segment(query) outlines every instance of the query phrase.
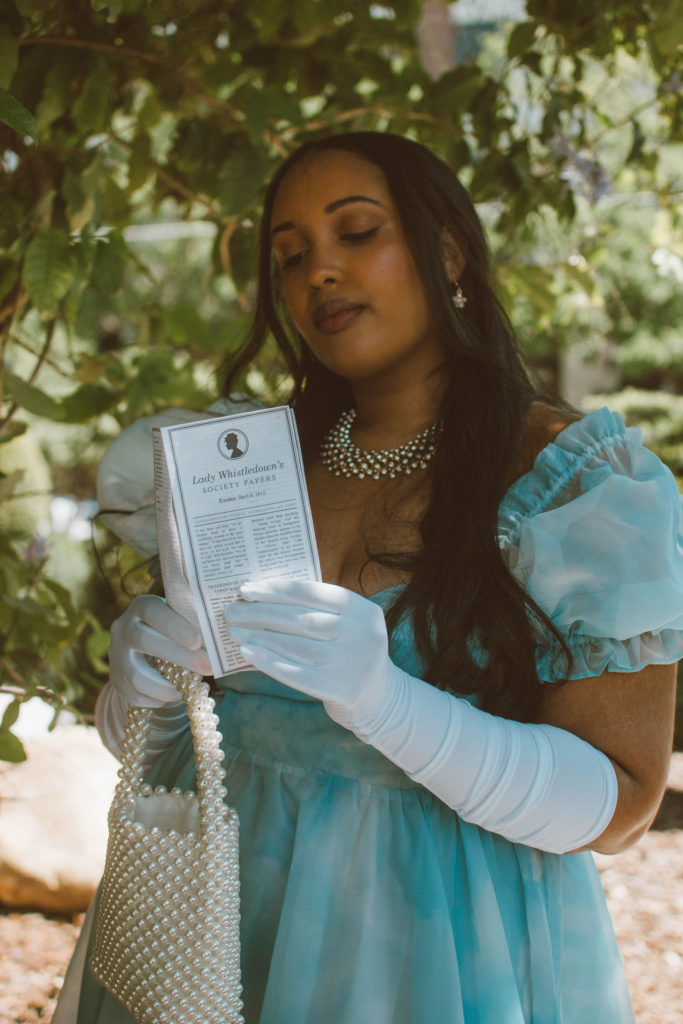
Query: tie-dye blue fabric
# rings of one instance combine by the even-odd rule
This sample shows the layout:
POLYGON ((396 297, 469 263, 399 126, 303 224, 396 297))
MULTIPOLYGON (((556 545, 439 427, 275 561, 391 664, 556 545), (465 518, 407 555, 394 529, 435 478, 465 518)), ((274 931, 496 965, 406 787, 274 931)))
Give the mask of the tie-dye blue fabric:
MULTIPOLYGON (((627 1024, 634 1021, 620 960, 597 872, 590 854, 552 855, 512 843, 467 823, 375 751, 329 719, 321 705, 254 671, 222 679, 224 694, 217 707, 227 756, 229 797, 241 820, 242 950, 246 1024, 627 1024)), ((631 672, 650 662, 673 662, 683 654, 683 568, 679 532, 679 497, 673 477, 616 415, 602 409, 569 426, 538 457, 533 469, 510 489, 500 509, 500 543, 511 569, 567 637, 575 658, 575 677, 595 675, 606 669, 631 672)), ((81 985, 78 1024, 132 1024, 132 1019, 86 972, 81 985)), ((194 774, 191 739, 186 733, 154 764, 150 782, 192 787, 194 774)), ((420 674, 408 625, 403 624, 392 639, 393 659, 412 674, 420 674)), ((559 678, 559 654, 550 642, 539 651, 539 673, 545 681, 559 678)), ((372 599, 386 605, 391 590, 372 599)))

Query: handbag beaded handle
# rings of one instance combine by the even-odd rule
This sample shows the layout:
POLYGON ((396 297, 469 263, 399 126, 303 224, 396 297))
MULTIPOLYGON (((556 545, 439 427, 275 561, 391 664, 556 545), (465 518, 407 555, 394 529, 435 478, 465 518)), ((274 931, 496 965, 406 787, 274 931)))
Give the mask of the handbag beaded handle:
POLYGON ((243 1024, 240 973, 239 854, 239 824, 237 812, 225 804, 224 768, 214 704, 204 678, 184 668, 154 658, 153 664, 185 700, 193 738, 196 767, 196 793, 144 785, 144 752, 153 710, 131 707, 121 751, 121 769, 109 815, 109 842, 100 898, 95 946, 89 962, 93 974, 141 1024, 205 1024, 213 1020, 228 1024, 243 1024))
MULTIPOLYGON (((224 757, 220 744, 222 737, 216 728, 218 717, 213 712, 216 703, 209 695, 209 687, 201 675, 159 658, 154 658, 151 663, 178 691, 185 702, 194 744, 196 768, 196 796, 198 805, 200 833, 204 833, 219 819, 225 818, 229 811, 225 804, 226 790, 224 783, 225 771, 221 763, 224 757)), ((121 767, 119 771, 120 782, 116 788, 114 803, 123 819, 133 820, 135 802, 130 798, 139 792, 142 797, 152 795, 152 787, 143 783, 145 745, 154 709, 139 707, 130 707, 125 735, 121 745, 121 767)), ((165 793, 165 787, 157 787, 156 793, 165 793)), ((194 800, 194 794, 188 792, 185 799, 194 800)))

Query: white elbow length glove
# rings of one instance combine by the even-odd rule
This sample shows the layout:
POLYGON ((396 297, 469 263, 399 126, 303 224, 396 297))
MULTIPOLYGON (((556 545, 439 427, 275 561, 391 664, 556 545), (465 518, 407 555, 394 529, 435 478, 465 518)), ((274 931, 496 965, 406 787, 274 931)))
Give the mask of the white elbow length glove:
POLYGON ((135 598, 125 612, 112 624, 109 654, 110 680, 99 696, 95 711, 96 724, 104 745, 118 758, 120 754, 120 744, 124 734, 129 706, 154 708, 146 749, 146 765, 150 764, 187 725, 185 707, 176 690, 146 659, 157 656, 202 674, 211 674, 208 657, 203 647, 201 634, 197 628, 171 609, 162 597, 145 595, 135 598))
POLYGON ((315 582, 273 580, 244 584, 240 591, 242 599, 225 607, 230 634, 239 643, 244 657, 258 669, 301 692, 321 699, 330 717, 378 750, 459 814, 461 818, 507 839, 549 852, 562 853, 582 847, 602 833, 611 820, 617 801, 617 778, 611 761, 601 752, 570 732, 547 725, 525 724, 491 715, 402 671, 389 659, 386 627, 381 607, 355 593, 334 585, 315 582))

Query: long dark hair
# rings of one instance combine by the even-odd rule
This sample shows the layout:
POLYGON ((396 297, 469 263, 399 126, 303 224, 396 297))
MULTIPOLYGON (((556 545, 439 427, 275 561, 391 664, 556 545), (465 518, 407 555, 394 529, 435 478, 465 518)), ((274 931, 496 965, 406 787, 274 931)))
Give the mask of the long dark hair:
POLYGON ((278 277, 271 252, 270 227, 275 195, 286 174, 300 159, 326 151, 343 150, 365 158, 383 171, 400 215, 405 235, 420 274, 431 313, 450 353, 450 382, 440 409, 443 431, 433 465, 434 482, 428 506, 420 522, 421 549, 414 555, 369 551, 369 559, 407 571, 411 577, 387 613, 390 631, 407 614, 411 615, 417 648, 426 665, 426 678, 436 686, 476 696, 480 707, 500 715, 529 721, 537 709, 541 692, 535 664, 535 649, 549 630, 569 658, 568 649, 548 618, 524 592, 508 570, 497 543, 497 512, 505 491, 514 478, 527 413, 536 392, 523 365, 512 327, 491 286, 489 249, 471 199, 449 167, 426 148, 401 136, 371 132, 352 132, 309 141, 289 156, 277 170, 267 190, 261 227, 258 290, 253 326, 246 342, 229 365, 225 391, 230 393, 271 332, 295 382, 290 402, 296 413, 305 459, 314 457, 324 434, 353 400, 350 385, 317 362, 290 321, 279 296, 278 277), (455 310, 443 260, 442 229, 448 228, 467 260, 460 282, 468 301, 465 310, 455 310))

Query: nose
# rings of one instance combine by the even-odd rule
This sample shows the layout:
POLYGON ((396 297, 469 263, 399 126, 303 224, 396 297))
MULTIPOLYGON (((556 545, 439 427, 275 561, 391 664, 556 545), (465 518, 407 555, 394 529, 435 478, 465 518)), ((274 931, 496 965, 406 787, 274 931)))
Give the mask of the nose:
POLYGON ((312 289, 318 289, 330 284, 338 283, 344 276, 339 262, 328 248, 316 248, 311 251, 309 262, 309 283, 312 289))

